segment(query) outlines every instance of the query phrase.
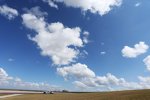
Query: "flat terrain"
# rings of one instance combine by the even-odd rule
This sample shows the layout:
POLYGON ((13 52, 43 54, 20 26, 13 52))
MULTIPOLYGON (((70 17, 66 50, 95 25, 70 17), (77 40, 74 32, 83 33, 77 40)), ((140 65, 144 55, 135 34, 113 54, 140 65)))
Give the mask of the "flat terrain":
POLYGON ((39 93, 43 93, 39 91, 31 91, 27 90, 29 91, 25 90, 27 91, 23 90, 1 90, 0 88, 0 92, 1 96, 3 94, 25 94, 34 93, 38 94, 39 93))
POLYGON ((24 95, 22 94, 9 94, 5 95, 1 95, 0 98, 1 99, 2 99, 15 96, 24 95))
POLYGON ((137 90, 135 91, 126 91, 114 92, 110 92, 94 93, 66 93, 50 94, 27 94, 13 97, 2 99, 5 100, 150 100, 150 90, 137 90))
POLYGON ((9 95, 7 94, 0 94, 0 96, 9 95))

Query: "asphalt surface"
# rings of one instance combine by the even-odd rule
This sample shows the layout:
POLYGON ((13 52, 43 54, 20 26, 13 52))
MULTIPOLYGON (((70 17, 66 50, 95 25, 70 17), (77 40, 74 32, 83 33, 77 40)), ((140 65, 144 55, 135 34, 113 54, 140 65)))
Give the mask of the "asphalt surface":
POLYGON ((29 91, 25 91, 13 90, 0 90, 0 94, 30 94, 39 93, 43 93, 41 92, 29 91))
POLYGON ((0 99, 11 97, 15 96, 24 95, 22 94, 12 94, 8 95, 0 96, 0 99))

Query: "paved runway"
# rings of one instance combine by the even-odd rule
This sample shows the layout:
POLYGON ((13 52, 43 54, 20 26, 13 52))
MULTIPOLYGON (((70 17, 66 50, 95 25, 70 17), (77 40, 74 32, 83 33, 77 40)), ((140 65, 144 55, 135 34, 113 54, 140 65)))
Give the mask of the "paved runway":
POLYGON ((43 92, 30 91, 25 91, 13 90, 0 90, 0 94, 28 94, 32 93, 30 94, 34 93, 32 94, 37 93, 41 93, 43 92))
POLYGON ((0 96, 0 99, 10 97, 22 95, 24 94, 12 94, 8 95, 0 96))

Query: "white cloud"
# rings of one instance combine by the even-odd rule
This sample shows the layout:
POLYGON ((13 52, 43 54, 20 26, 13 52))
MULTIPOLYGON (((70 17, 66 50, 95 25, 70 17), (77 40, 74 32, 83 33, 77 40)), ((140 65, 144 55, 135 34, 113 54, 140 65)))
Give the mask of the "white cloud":
POLYGON ((145 83, 150 84, 150 77, 144 77, 140 76, 138 77, 140 81, 145 83))
POLYGON ((143 89, 149 89, 150 87, 150 77, 146 77, 140 76, 138 77, 140 81, 140 85, 141 85, 143 89))
POLYGON ((85 50, 83 50, 83 55, 88 55, 88 52, 85 50))
POLYGON ((8 75, 4 69, 0 68, 0 77, 7 77, 8 75))
POLYGON ((82 84, 86 85, 88 87, 108 87, 109 86, 110 87, 115 85, 118 86, 123 84, 124 82, 125 84, 125 80, 122 78, 118 78, 115 76, 109 73, 105 76, 99 76, 91 77, 87 77, 81 80, 78 81, 82 82, 82 84))
POLYGON ((83 59, 87 57, 88 53, 86 50, 82 50, 79 55, 78 57, 80 58, 84 58, 83 59))
POLYGON ((10 20, 14 19, 15 17, 19 15, 17 10, 9 7, 6 5, 2 5, 4 6, 0 6, 0 14, 6 17, 10 20))
POLYGON ((100 85, 110 85, 108 84, 115 85, 119 85, 120 82, 122 82, 122 79, 119 79, 115 76, 109 73, 105 76, 100 77, 102 76, 100 76, 96 77, 96 83, 98 83, 100 85))
POLYGON ((81 80, 75 81, 75 83, 73 83, 74 85, 80 89, 85 88, 91 90, 96 89, 94 88, 99 89, 103 89, 103 91, 110 91, 110 89, 113 90, 125 90, 140 89, 145 89, 145 87, 139 82, 140 83, 136 82, 128 82, 123 78, 119 78, 109 73, 105 76, 98 76, 91 78, 85 78, 81 80))
POLYGON ((54 7, 54 8, 58 9, 58 8, 57 4, 53 3, 55 2, 51 0, 44 0, 42 1, 48 3, 50 7, 54 7))
POLYGON ((16 83, 17 82, 21 82, 22 80, 21 79, 17 77, 18 78, 15 78, 16 83))
POLYGON ((9 57, 8 61, 11 62, 16 61, 14 59, 10 58, 9 57))
POLYGON ((139 2, 138 2, 133 6, 138 7, 142 4, 139 2))
POLYGON ((123 78, 119 78, 115 76, 110 73, 109 73, 105 76, 99 76, 95 75, 95 73, 90 69, 89 69, 87 65, 78 63, 77 64, 73 64, 72 66, 63 67, 61 68, 57 68, 57 72, 60 76, 64 77, 65 81, 66 79, 69 80, 73 80, 71 79, 76 80, 73 83, 74 85, 80 89, 84 89, 88 90, 97 88, 102 89, 100 88, 105 88, 105 90, 109 90, 108 87, 112 89, 113 88, 115 90, 123 89, 124 90, 137 89, 141 89, 142 87, 143 86, 138 83, 134 82, 128 82, 123 78), (119 87, 121 88, 116 88, 119 87))
POLYGON ((84 64, 76 63, 78 64, 73 64, 73 65, 61 68, 57 68, 57 70, 58 74, 62 76, 66 79, 71 78, 75 78, 80 79, 85 78, 89 77, 87 78, 94 77, 95 77, 95 73, 84 64))
POLYGON ((24 81, 19 78, 15 78, 8 75, 6 71, 2 68, 0 68, 0 88, 9 88, 14 89, 12 88, 17 89, 24 89, 28 90, 26 89, 37 90, 60 90, 60 87, 51 85, 46 83, 40 82, 41 83, 33 82, 28 82, 24 81))
POLYGON ((38 6, 34 7, 30 8, 32 9, 24 8, 23 10, 28 13, 33 14, 36 16, 40 17, 47 16, 49 14, 46 12, 41 11, 40 7, 38 6))
POLYGON ((145 64, 147 68, 147 70, 149 70, 150 72, 150 55, 146 57, 143 61, 145 64))
POLYGON ((58 74, 61 75, 65 79, 70 80, 74 80, 73 85, 79 89, 80 91, 84 91, 84 90, 88 91, 92 91, 96 89, 97 90, 105 91, 116 90, 124 90, 141 89, 146 89, 150 88, 150 77, 138 77, 139 81, 137 82, 129 82, 127 81, 123 78, 119 78, 114 75, 110 73, 106 74, 105 76, 101 76, 95 75, 95 73, 90 69, 89 69, 87 65, 78 63, 76 64, 74 64, 71 66, 66 67, 58 68, 57 69, 58 74))
POLYGON ((103 51, 99 53, 102 55, 105 55, 106 53, 107 52, 103 51))
POLYGON ((80 52, 78 48, 81 47, 83 47, 83 42, 80 36, 81 32, 81 29, 78 27, 73 28, 65 27, 62 23, 58 22, 49 24, 45 22, 44 18, 42 17, 36 17, 35 15, 31 14, 24 14, 22 15, 23 21, 23 23, 26 27, 35 31, 38 33, 35 37, 30 37, 31 40, 37 43, 37 44, 41 50, 41 53, 42 55, 50 57, 55 65, 65 65, 75 61, 76 58, 79 53, 80 52))
POLYGON ((106 14, 110 11, 115 7, 117 7, 121 5, 122 4, 122 0, 52 0, 54 1, 50 0, 43 0, 48 2, 50 6, 55 5, 56 7, 54 8, 57 8, 56 2, 59 3, 64 3, 66 6, 70 7, 79 8, 83 11, 85 12, 86 11, 90 11, 92 13, 97 13, 101 15, 102 15, 106 14))
POLYGON ((122 53, 123 57, 132 58, 134 58, 142 54, 146 53, 149 47, 146 43, 145 45, 145 42, 139 42, 139 44, 135 44, 133 48, 128 46, 124 46, 123 50, 122 48, 122 53))
POLYGON ((84 38, 83 36, 83 41, 85 44, 89 43, 88 36, 89 38, 89 32, 85 31, 84 33, 83 31, 84 38))
POLYGON ((72 83, 76 86, 76 87, 81 89, 88 88, 85 84, 79 81, 76 81, 72 83))

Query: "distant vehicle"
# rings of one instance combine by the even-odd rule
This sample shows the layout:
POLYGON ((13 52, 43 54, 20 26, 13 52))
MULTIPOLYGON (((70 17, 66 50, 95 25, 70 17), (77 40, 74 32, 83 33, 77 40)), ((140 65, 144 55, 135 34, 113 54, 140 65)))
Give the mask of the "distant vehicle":
POLYGON ((68 93, 70 91, 66 90, 62 90, 63 93, 68 93))
POLYGON ((52 91, 44 91, 43 94, 54 94, 54 92, 52 91))
POLYGON ((48 91, 44 91, 43 94, 48 94, 48 91))
POLYGON ((54 94, 54 92, 52 91, 50 91, 50 94, 54 94))

